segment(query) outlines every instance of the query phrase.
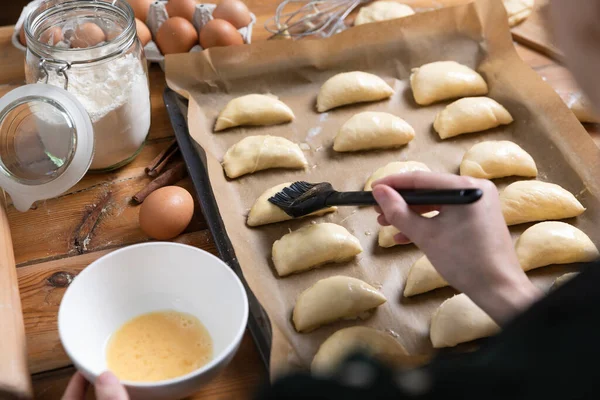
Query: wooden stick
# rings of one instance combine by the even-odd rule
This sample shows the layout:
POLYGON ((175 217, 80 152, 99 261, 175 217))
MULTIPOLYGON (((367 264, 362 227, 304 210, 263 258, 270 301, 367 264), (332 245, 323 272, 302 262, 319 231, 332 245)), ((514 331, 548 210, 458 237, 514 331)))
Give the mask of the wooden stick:
POLYGON ((31 380, 27 365, 27 356, 25 332, 13 249, 8 220, 5 207, 6 203, 4 192, 0 190, 0 339, 0 398, 6 398, 29 399, 33 397, 31 380))
POLYGON ((172 185, 176 183, 185 177, 187 173, 186 167, 184 161, 179 161, 171 165, 159 176, 151 182, 139 192, 133 196, 133 200, 138 203, 142 203, 150 193, 162 187, 172 185))
POLYGON ((146 174, 151 177, 157 177, 165 168, 171 158, 176 155, 179 151, 178 145, 176 140, 172 140, 167 147, 160 152, 152 161, 149 166, 145 168, 146 174))

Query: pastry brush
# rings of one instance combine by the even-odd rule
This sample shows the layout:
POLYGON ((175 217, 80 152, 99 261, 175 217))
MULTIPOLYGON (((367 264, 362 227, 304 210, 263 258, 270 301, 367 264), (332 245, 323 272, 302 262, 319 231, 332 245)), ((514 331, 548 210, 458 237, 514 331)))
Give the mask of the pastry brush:
MULTIPOLYGON (((269 202, 279 207, 290 216, 295 218, 307 215, 324 208, 334 206, 378 205, 371 191, 337 192, 328 181, 314 184, 302 181, 298 181, 284 188, 273 196, 269 198, 269 202)), ((480 189, 470 188, 468 189, 397 189, 397 191, 409 205, 461 205, 474 203, 480 199, 483 193, 480 189)))

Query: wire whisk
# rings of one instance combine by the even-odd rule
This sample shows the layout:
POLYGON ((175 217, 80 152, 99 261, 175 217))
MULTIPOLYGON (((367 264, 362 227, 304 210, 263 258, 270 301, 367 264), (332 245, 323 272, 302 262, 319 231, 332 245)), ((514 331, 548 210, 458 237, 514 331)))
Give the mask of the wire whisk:
POLYGON ((308 36, 329 37, 347 28, 346 27, 344 20, 355 8, 373 0, 285 0, 279 4, 274 16, 265 23, 265 29, 277 36, 297 39, 308 36))

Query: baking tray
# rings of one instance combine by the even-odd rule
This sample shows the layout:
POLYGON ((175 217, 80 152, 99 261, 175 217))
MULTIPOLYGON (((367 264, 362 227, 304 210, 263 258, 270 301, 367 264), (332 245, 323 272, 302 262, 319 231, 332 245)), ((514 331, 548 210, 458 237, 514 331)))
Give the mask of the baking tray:
POLYGON ((271 324, 267 315, 245 280, 232 245, 225 229, 215 197, 212 190, 207 170, 205 152, 190 136, 187 123, 187 100, 167 87, 163 94, 164 102, 181 152, 183 157, 203 214, 214 240, 220 258, 233 269, 242 282, 246 291, 249 303, 249 312, 248 327, 260 354, 262 360, 268 369, 269 365, 272 337, 271 324))
MULTIPOLYGON (((600 153, 583 128, 554 90, 520 59, 514 48, 503 4, 494 0, 478 0, 463 6, 444 8, 399 20, 353 28, 327 39, 289 42, 269 41, 239 47, 234 51, 225 48, 190 54, 172 55, 167 60, 167 83, 171 89, 189 99, 188 128, 193 140, 203 148, 205 180, 222 210, 221 230, 212 230, 218 240, 228 236, 245 279, 268 314, 271 324, 270 372, 272 380, 283 373, 309 369, 312 358, 324 340, 340 328, 355 325, 356 321, 340 321, 305 335, 298 335, 289 318, 298 294, 318 280, 333 275, 349 275, 379 286, 390 302, 362 324, 396 335, 411 355, 440 354, 432 347, 429 335, 431 316, 440 304, 457 291, 447 288, 407 300, 400 294, 410 265, 423 254, 413 245, 382 252, 373 235, 379 228, 372 208, 343 208, 319 220, 341 224, 357 237, 365 251, 352 262, 280 279, 274 274, 270 258, 273 242, 288 232, 312 221, 298 220, 261 227, 259 233, 247 226, 245 218, 254 201, 266 188, 301 177, 315 181, 328 181, 350 191, 362 187, 370 172, 391 161, 416 160, 423 162, 436 172, 456 172, 465 151, 481 140, 513 140, 530 153, 540 167, 540 180, 557 183, 578 196, 588 209, 584 216, 571 222, 594 238, 600 237, 600 227, 595 219, 600 213, 600 186, 595 178, 600 174, 600 153), (427 107, 418 107, 414 102, 408 80, 411 68, 438 60, 453 60, 477 69, 487 78, 491 97, 507 107, 516 123, 484 133, 441 141, 430 125, 444 106, 443 102, 427 107), (309 145, 306 155, 312 167, 305 171, 267 171, 231 183, 222 172, 222 155, 245 134, 252 135, 258 131, 309 145), (386 111, 403 116, 420 133, 411 144, 397 152, 365 152, 349 158, 330 153, 332 134, 358 110, 386 111), (326 80, 336 73, 351 70, 369 71, 394 84, 397 93, 389 101, 349 106, 323 116, 314 112, 315 95, 326 80), (214 120, 231 99, 245 93, 274 93, 295 112, 297 119, 290 125, 240 128, 234 132, 212 135, 214 120)), ((534 283, 545 289, 566 267, 541 269, 530 274, 534 283)), ((519 226, 511 229, 514 239, 528 226, 519 226)), ((497 182, 500 190, 517 177, 497 182)))

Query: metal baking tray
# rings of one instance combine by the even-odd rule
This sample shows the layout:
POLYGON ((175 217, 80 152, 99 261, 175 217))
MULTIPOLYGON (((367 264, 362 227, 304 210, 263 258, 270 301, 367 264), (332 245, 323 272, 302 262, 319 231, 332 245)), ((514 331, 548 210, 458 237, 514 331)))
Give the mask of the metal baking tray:
POLYGON ((202 212, 213 237, 220 258, 231 267, 241 280, 247 293, 249 304, 249 312, 248 327, 264 363, 268 370, 272 339, 271 323, 266 313, 256 298, 245 280, 232 245, 225 229, 217 203, 213 193, 208 174, 204 149, 195 142, 189 134, 187 122, 187 100, 167 87, 163 94, 164 102, 181 152, 185 162, 195 190, 202 212))

